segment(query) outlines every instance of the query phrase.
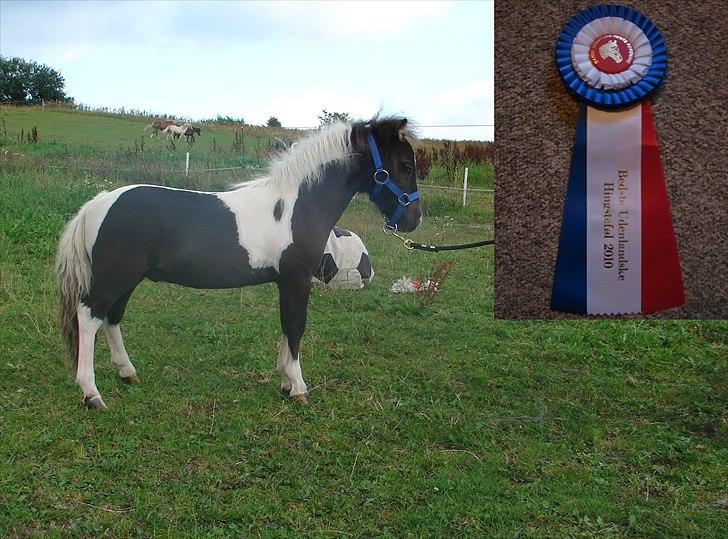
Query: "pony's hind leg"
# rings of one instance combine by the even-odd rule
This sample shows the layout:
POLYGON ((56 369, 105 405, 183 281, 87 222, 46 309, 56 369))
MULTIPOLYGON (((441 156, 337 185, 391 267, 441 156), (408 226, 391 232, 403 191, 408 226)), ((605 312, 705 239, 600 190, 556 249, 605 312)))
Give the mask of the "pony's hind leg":
POLYGON ((109 312, 104 327, 112 361, 116 366, 121 377, 125 381, 131 383, 138 383, 139 379, 135 368, 129 359, 129 357, 124 345, 119 324, 123 316, 127 303, 132 291, 130 290, 117 300, 109 312))
POLYGON ((92 316, 90 308, 82 304, 77 307, 78 329, 78 360, 76 380, 83 392, 84 398, 84 403, 87 407, 97 409, 105 409, 106 407, 97 388, 95 383, 94 364, 94 348, 96 333, 103 323, 103 320, 92 316))
POLYGON ((131 383, 138 383, 139 381, 135 367, 131 362, 125 349, 120 328, 118 324, 113 325, 106 323, 104 327, 108 344, 110 349, 111 360, 117 368, 120 376, 124 381, 131 383))

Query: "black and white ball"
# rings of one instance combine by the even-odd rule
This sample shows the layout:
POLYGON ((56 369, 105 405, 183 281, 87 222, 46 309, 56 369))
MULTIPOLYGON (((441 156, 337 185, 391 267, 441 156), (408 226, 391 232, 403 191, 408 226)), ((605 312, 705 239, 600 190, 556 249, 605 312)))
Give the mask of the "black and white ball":
POLYGON ((322 285, 327 288, 338 289, 360 289, 370 282, 374 274, 368 252, 359 236, 352 232, 335 226, 330 234, 326 244, 322 262, 313 278, 313 282, 322 285))

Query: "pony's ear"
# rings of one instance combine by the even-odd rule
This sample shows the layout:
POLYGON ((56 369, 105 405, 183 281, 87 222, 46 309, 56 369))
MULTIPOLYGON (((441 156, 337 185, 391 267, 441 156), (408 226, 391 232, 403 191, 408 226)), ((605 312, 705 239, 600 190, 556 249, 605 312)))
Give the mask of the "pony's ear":
POLYGON ((397 139, 401 141, 404 141, 408 132, 408 121, 405 117, 400 119, 390 119, 383 122, 381 124, 382 135, 391 139, 397 139))
POLYGON ((407 133, 407 122, 408 122, 407 118, 404 118, 399 121, 399 124, 397 128, 397 137, 398 137, 400 141, 404 141, 407 133))

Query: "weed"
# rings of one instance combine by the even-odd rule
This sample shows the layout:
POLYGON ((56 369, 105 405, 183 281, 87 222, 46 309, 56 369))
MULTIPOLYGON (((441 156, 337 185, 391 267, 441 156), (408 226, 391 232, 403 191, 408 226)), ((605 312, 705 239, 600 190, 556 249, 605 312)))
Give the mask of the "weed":
POLYGON ((448 260, 434 261, 432 268, 426 276, 421 274, 419 277, 420 287, 417 294, 418 301, 422 307, 429 307, 435 302, 437 295, 442 289, 444 283, 453 268, 453 262, 448 260))
POLYGON ((245 154, 245 142, 243 128, 241 128, 239 133, 237 132, 234 133, 234 140, 231 144, 231 151, 238 154, 243 155, 245 154))

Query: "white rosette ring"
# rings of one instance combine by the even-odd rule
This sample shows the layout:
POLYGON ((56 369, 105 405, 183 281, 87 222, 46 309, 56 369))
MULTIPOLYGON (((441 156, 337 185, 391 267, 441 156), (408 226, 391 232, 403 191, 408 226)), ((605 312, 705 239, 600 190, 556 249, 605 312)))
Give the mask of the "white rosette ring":
POLYGON ((560 76, 569 89, 581 99, 594 106, 610 108, 627 106, 643 99, 660 85, 665 75, 667 65, 665 44, 659 31, 651 21, 636 11, 620 5, 599 5, 578 13, 565 25, 557 40, 556 61, 560 76))

